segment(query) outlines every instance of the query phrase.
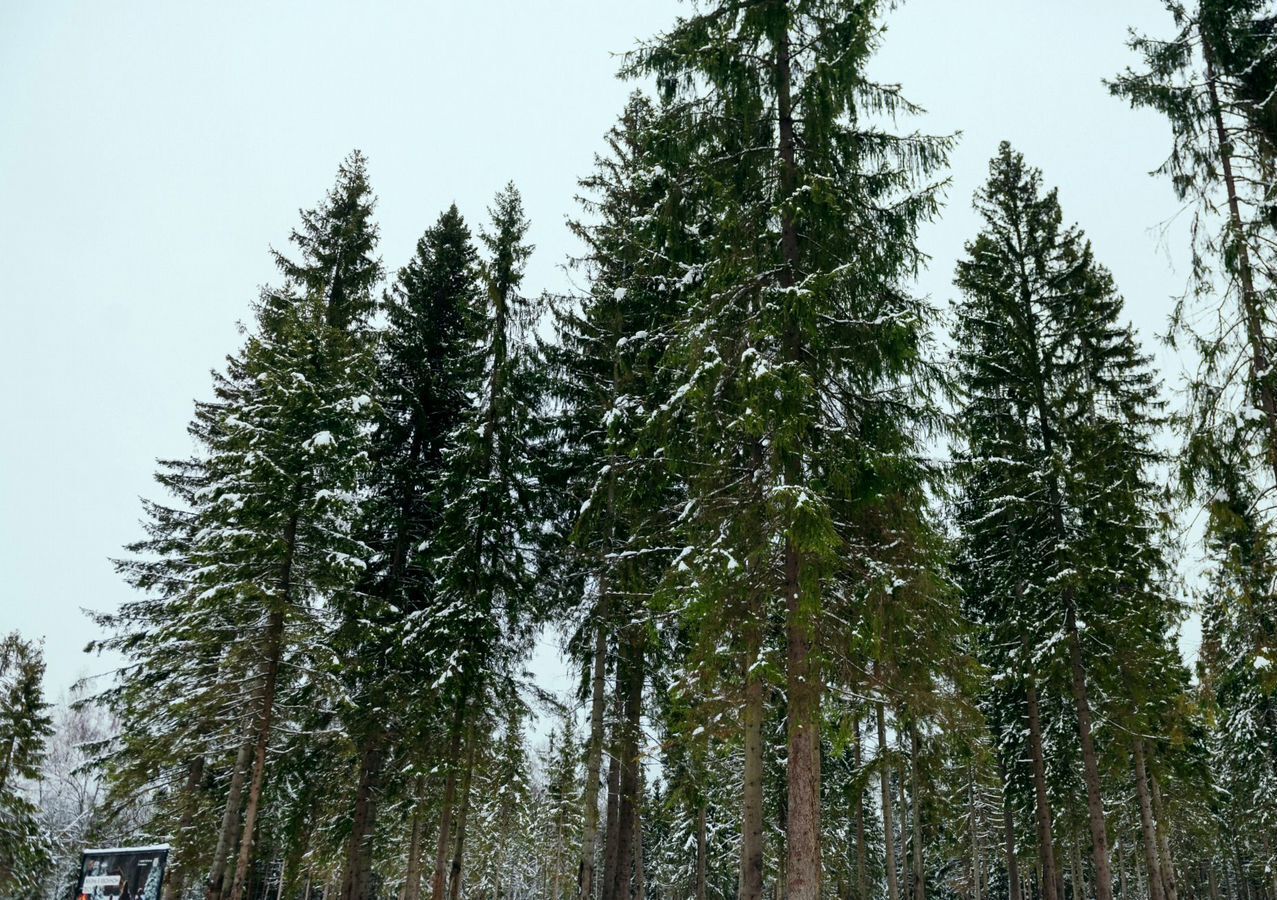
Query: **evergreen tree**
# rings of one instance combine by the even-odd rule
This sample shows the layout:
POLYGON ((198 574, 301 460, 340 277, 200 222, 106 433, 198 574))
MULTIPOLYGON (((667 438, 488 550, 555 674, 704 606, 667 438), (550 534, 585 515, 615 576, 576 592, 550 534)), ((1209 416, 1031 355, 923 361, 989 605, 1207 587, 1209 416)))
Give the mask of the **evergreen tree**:
MULTIPOLYGON (((223 735, 236 742, 218 840, 210 855, 209 898, 242 898, 248 877, 279 696, 299 684, 299 673, 321 671, 329 602, 354 589, 366 565, 364 545, 353 535, 357 486, 366 462, 367 420, 372 380, 371 298, 382 269, 372 255, 376 239, 364 158, 355 152, 340 166, 336 186, 291 237, 301 254, 299 263, 275 253, 284 284, 262 291, 255 329, 214 382, 215 401, 199 405, 191 431, 201 446, 197 459, 167 466, 160 481, 191 505, 178 511, 151 505, 150 539, 131 549, 149 555, 120 563, 126 577, 153 596, 99 620, 117 635, 103 643, 133 659, 120 685, 105 697, 141 734, 164 745, 170 716, 162 701, 181 698, 193 675, 207 679, 178 708, 184 731, 214 741, 201 749, 221 756, 223 735), (187 643, 184 657, 163 659, 161 654, 187 643)), ((119 765, 145 764, 146 747, 125 744, 119 765)))
POLYGON ((42 688, 45 667, 40 647, 14 632, 0 640, 0 895, 15 898, 31 896, 40 885, 52 863, 52 849, 50 837, 43 827, 37 809, 26 794, 26 783, 39 777, 46 750, 46 743, 53 730, 42 688))
POLYGON ((428 606, 414 613, 407 639, 408 651, 426 654, 434 670, 433 684, 447 700, 449 776, 432 888, 433 900, 443 900, 448 841, 454 841, 448 888, 454 900, 461 890, 464 848, 479 721, 501 686, 513 679, 518 661, 526 654, 543 605, 535 583, 536 551, 542 534, 539 480, 540 375, 530 334, 538 307, 518 292, 532 247, 524 241, 528 226, 518 191, 510 184, 498 194, 491 210, 491 228, 480 235, 488 254, 481 267, 484 290, 477 332, 479 368, 468 395, 472 398, 443 449, 443 466, 430 503, 441 512, 435 534, 417 547, 433 577, 428 606))
MULTIPOLYGON (((762 609, 744 623, 768 621, 776 600, 782 608, 787 735, 786 897, 809 900, 821 894, 821 703, 827 681, 824 658, 836 641, 840 608, 915 575, 906 559, 915 540, 926 472, 918 441, 930 415, 924 394, 928 310, 900 288, 916 264, 915 229, 936 210, 935 190, 924 182, 943 164, 947 142, 918 136, 898 137, 868 124, 878 114, 912 111, 896 90, 867 80, 864 68, 878 41, 880 5, 798 0, 706 4, 631 56, 628 74, 653 75, 686 124, 690 166, 680 170, 710 212, 701 239, 704 262, 686 270, 688 311, 673 342, 669 362, 680 380, 664 416, 676 465, 728 481, 728 488, 688 497, 702 534, 743 528, 744 549, 691 541, 678 562, 694 573, 747 570, 762 588, 762 609)), ((758 791, 743 796, 747 839, 740 897, 760 897, 758 791)), ((733 628, 722 643, 751 652, 758 640, 733 628)), ((757 773, 758 743, 752 740, 746 770, 757 773)), ((739 591, 734 578, 721 602, 739 591)))
POLYGON ((1071 729, 1080 751, 1097 897, 1112 896, 1101 770, 1105 737, 1098 723, 1139 713, 1121 702, 1122 682, 1145 684, 1152 675, 1120 660, 1166 648, 1172 622, 1157 534, 1158 505, 1151 477, 1153 429, 1158 421, 1157 385, 1129 327, 1121 323, 1122 300, 1078 229, 1065 227, 1055 191, 1043 192, 1040 175, 1004 142, 990 166, 990 179, 975 200, 985 225, 958 266, 958 368, 963 396, 962 500, 960 514, 970 608, 985 630, 986 656, 995 676, 994 722, 1004 769, 1012 770, 1023 756, 1017 740, 1021 715, 1005 704, 1026 704, 1045 897, 1057 895, 1055 828, 1044 759, 1055 715, 1071 729), (1072 708, 1055 712, 1050 698, 1068 693, 1072 708), (1157 614, 1150 630, 1139 617, 1157 614))

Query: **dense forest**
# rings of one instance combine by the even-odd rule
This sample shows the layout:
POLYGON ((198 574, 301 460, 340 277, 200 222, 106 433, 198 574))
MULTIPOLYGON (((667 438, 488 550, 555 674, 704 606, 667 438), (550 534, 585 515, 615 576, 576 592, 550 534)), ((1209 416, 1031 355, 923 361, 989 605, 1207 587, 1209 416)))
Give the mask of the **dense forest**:
POLYGON ((973 201, 981 223, 957 261, 926 260, 917 234, 941 213, 951 138, 918 132, 906 93, 867 74, 894 4, 883 0, 705 0, 622 60, 635 88, 578 191, 576 291, 552 296, 524 286, 529 223, 513 183, 483 211, 442 210, 396 272, 382 265, 368 161, 355 151, 273 260, 278 270, 190 421, 193 455, 159 462, 143 536, 115 562, 134 599, 97 615, 98 649, 124 660, 115 681, 53 713, 41 694, 40 647, 14 634, 0 644, 0 895, 69 897, 85 843, 171 843, 165 900, 1082 900, 1277 900, 1277 309, 1277 7, 1269 0, 1167 0, 1164 33, 1129 37, 1139 65, 1110 78, 1114 95, 1164 116, 1172 142, 1158 173, 1193 216, 1190 290, 1166 305, 1185 376, 1161 374, 1126 318, 1121 288, 1066 208, 1069 192, 1004 142, 973 201), (537 683, 530 660, 545 641, 558 641, 576 689, 563 697, 537 683), (954 265, 952 304, 919 297, 914 278, 923 265, 954 265), (1202 649, 1190 666, 1176 643, 1187 618, 1201 619, 1202 649))

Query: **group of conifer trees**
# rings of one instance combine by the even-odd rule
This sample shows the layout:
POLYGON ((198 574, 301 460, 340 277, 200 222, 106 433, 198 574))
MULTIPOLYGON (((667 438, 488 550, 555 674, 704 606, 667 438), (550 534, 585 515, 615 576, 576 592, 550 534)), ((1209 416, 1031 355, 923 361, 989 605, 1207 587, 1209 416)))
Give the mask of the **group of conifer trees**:
POLYGON ((146 798, 150 837, 174 844, 168 899, 445 900, 925 900, 929 896, 1023 900, 1277 900, 1277 526, 1270 495, 1277 486, 1277 18, 1262 0, 1167 0, 1171 37, 1132 39, 1143 65, 1112 80, 1113 93, 1165 114, 1175 138, 1164 172, 1195 215, 1192 292, 1177 307, 1172 334, 1194 366, 1184 404, 1170 407, 1162 380, 1128 324, 1115 280, 1038 171, 1004 143, 990 163, 947 313, 914 294, 919 228, 939 214, 950 140, 900 127, 916 110, 897 87, 867 75, 892 4, 879 0, 708 0, 625 58, 623 74, 652 88, 632 96, 581 190, 579 293, 534 297, 523 289, 529 226, 515 187, 500 191, 475 233, 454 206, 439 216, 392 279, 383 271, 365 158, 354 153, 275 259, 279 272, 189 427, 197 452, 162 464, 157 478, 172 499, 145 505, 147 534, 118 565, 137 598, 100 619, 104 646, 126 659, 115 685, 98 697, 124 725, 99 758, 118 805, 146 798), (525 671, 539 634, 559 634, 579 688, 572 698, 548 696, 525 671), (1182 584, 1179 521, 1203 511, 1207 577, 1182 584), (1201 609, 1203 640, 1194 678, 1175 643, 1188 608, 1201 609), (535 712, 555 723, 544 748, 530 749, 527 723, 535 712))

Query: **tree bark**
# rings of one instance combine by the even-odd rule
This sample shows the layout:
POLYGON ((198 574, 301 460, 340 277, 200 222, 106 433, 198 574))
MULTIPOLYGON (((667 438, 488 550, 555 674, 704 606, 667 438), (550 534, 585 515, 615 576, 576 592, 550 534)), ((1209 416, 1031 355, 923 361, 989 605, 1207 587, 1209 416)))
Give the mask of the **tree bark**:
POLYGON ((619 669, 615 678, 608 772, 608 790, 604 855, 604 870, 600 893, 601 900, 614 900, 618 851, 618 836, 621 784, 621 765, 622 731, 621 720, 623 681, 619 669))
POLYGON ((632 627, 624 663, 625 688, 620 765, 620 791, 618 815, 616 870, 612 896, 618 900, 630 900, 634 853, 634 834, 639 805, 640 743, 642 693, 645 680, 643 636, 637 627, 632 627))
POLYGON ((357 785, 351 833, 348 840, 347 855, 342 894, 343 900, 372 900, 372 844, 376 829, 377 796, 384 758, 380 735, 366 738, 361 758, 359 779, 357 785))
POLYGON ((422 864, 424 820, 425 780, 424 775, 419 773, 415 776, 413 792, 414 802, 407 862, 402 900, 420 900, 422 881, 422 864))
POLYGON ((707 896, 708 856, 707 813, 706 803, 702 799, 697 812, 697 831, 696 838, 697 854, 694 893, 694 900, 706 900, 707 896))
POLYGON ((1003 779, 1004 791, 1002 807, 1006 863, 1008 875, 1008 900, 1022 900, 1021 885, 1015 838, 1014 819, 1006 792, 1006 779, 1004 774, 1003 779))
POLYGON ((460 759, 466 702, 465 697, 458 699, 452 725, 447 759, 444 792, 441 807, 437 845, 431 892, 431 900, 444 900, 447 888, 448 851, 452 830, 452 819, 456 796, 456 777, 460 759))
POLYGON ((1156 828, 1147 776, 1143 740, 1137 734, 1132 745, 1135 770, 1136 788, 1141 821, 1142 841, 1149 888, 1149 900, 1165 900, 1156 835, 1156 828))
POLYGON ((613 896, 620 900, 630 900, 635 852, 635 828, 638 818, 642 747, 640 743, 642 724, 642 691, 645 681, 644 656, 644 639, 640 628, 632 627, 626 657, 626 697, 624 701, 624 718, 621 754, 621 805, 618 810, 616 884, 613 888, 613 896))
POLYGON ((600 603, 596 615, 595 635, 591 679, 591 715, 583 802, 584 806, 581 849, 578 869, 577 900, 592 900, 594 892, 596 850, 599 814, 599 794, 604 732, 604 715, 606 700, 607 613, 606 594, 600 584, 600 603))
POLYGON ((910 754, 912 833, 913 853, 912 867, 913 873, 913 895, 916 900, 926 900, 923 824, 921 805, 921 780, 919 766, 922 750, 922 742, 916 723, 910 722, 910 754))
POLYGON ((743 722, 742 839, 739 881, 739 900, 762 900, 764 883, 763 822, 763 783, 764 771, 762 731, 765 699, 763 682, 757 671, 761 649, 761 625, 756 617, 747 627, 746 640, 747 644, 743 722))
POLYGON ((183 788, 180 817, 175 836, 176 852, 175 865, 170 866, 163 893, 164 900, 179 900, 183 897, 186 877, 189 862, 183 859, 193 848, 193 842, 188 838, 195 811, 195 794, 203 777, 204 759, 203 755, 197 755, 188 766, 187 778, 183 788))
POLYGON ((1084 767, 1084 779, 1087 790, 1088 820, 1091 833, 1092 853, 1095 872, 1094 881, 1096 900, 1113 900, 1111 872, 1107 844, 1107 834, 1097 753, 1092 733, 1092 720, 1081 641, 1074 604, 1070 598, 1066 607, 1065 626, 1068 633, 1074 699, 1084 767))
POLYGON ((473 718, 468 727, 466 760, 462 778, 460 804, 457 821, 454 850, 450 869, 449 888, 449 900, 459 900, 461 893, 463 875, 464 849, 471 794, 471 788, 477 748, 477 738, 478 724, 473 718))
POLYGON ((645 784, 644 771, 641 764, 639 770, 638 802, 635 807, 634 814, 634 900, 646 900, 646 875, 643 845, 643 809, 645 801, 645 784))
MULTIPOLYGON (((822 680, 813 653, 816 617, 810 601, 804 603, 802 595, 802 555, 791 532, 784 539, 784 589, 786 594, 788 795, 787 806, 786 900, 820 900, 822 868, 820 841, 821 814, 820 705, 822 680)), ((798 190, 797 144, 791 93, 791 57, 788 4, 782 0, 776 31, 774 67, 780 167, 781 247, 784 263, 779 279, 783 289, 795 287, 801 266, 798 226, 787 200, 798 190)), ((797 363, 802 359, 799 329, 791 316, 784 333, 784 353, 788 362, 797 363)), ((788 484, 798 484, 803 471, 798 451, 790 450, 781 464, 788 484)))
POLYGON ((253 723, 256 716, 254 712, 246 718, 245 737, 239 748, 232 771, 220 834, 215 850, 206 886, 206 900, 220 900, 223 892, 229 852, 236 839, 241 815, 243 786, 251 763, 254 741, 253 723))
POLYGON ((1159 860, 1165 900, 1178 900, 1178 887, 1171 847, 1169 840, 1169 825, 1162 802, 1159 784, 1155 774, 1148 771, 1148 776, 1159 850, 1159 860))
POLYGON ((1238 278, 1241 290, 1241 305, 1251 351, 1252 380, 1258 391, 1261 409, 1265 417, 1268 457, 1273 474, 1277 479, 1277 396, 1273 391, 1271 365, 1267 351, 1267 337, 1264 333, 1260 299, 1255 288, 1249 247, 1245 238, 1245 228, 1240 211, 1240 201, 1232 165, 1232 151, 1225 124, 1218 88, 1213 48, 1209 38, 1199 27, 1206 67, 1208 93, 1219 146, 1220 162, 1228 199, 1230 231, 1232 230, 1238 278))
MULTIPOLYGON (((858 788, 854 799, 855 865, 856 900, 869 900, 869 890, 867 880, 866 838, 864 810, 864 791, 858 788)), ((854 721, 855 736, 853 760, 856 780, 858 781, 863 763, 863 749, 861 725, 858 715, 854 721)))
POLYGON ((894 840, 894 829, 892 811, 892 791, 890 783, 890 774, 891 768, 886 761, 887 746, 884 705, 878 702, 876 709, 879 755, 878 761, 881 787, 881 807, 885 849, 884 853, 887 883, 887 900, 899 900, 899 893, 894 840))
POLYGON ((972 900, 981 900, 981 875, 976 782, 974 761, 969 767, 969 798, 968 823, 971 851, 971 866, 972 900))
MULTIPOLYGON (((284 626, 284 617, 282 608, 269 613, 265 643, 266 657, 252 778, 240 841, 239 855, 229 900, 242 900, 252 858, 256 820, 263 788, 280 659, 284 626)), ((291 575, 292 549, 295 545, 296 523, 295 517, 290 524, 289 548, 286 556, 284 597, 289 595, 288 581, 291 575)))
MULTIPOLYGON (((1026 681, 1026 694, 1036 807, 1036 815, 1041 873, 1040 889, 1042 900, 1061 900, 1057 894, 1058 882, 1053 840, 1052 813, 1047 789, 1039 706, 1035 684, 1031 675, 1026 681)), ((1030 657, 1027 637, 1022 640, 1026 660, 1030 657)))

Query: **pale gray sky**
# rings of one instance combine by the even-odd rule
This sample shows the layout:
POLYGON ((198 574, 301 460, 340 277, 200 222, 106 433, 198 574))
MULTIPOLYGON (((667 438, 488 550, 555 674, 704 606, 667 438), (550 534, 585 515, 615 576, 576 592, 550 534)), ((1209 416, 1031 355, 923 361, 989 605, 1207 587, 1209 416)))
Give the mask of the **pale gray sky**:
MULTIPOLYGON (((387 269, 403 264, 423 228, 452 200, 477 224, 491 195, 510 178, 523 190, 537 246, 526 283, 529 291, 566 286, 559 266, 574 246, 565 228, 577 177, 584 174, 631 86, 614 81, 615 53, 664 26, 682 6, 673 0, 466 0, 231 2, 0 0, 0 607, 0 628, 45 637, 51 695, 102 665, 79 652, 94 633, 80 607, 111 609, 128 594, 107 560, 138 534, 139 495, 155 496, 152 459, 191 451, 184 429, 194 398, 208 396, 208 371, 239 344, 235 322, 246 317, 258 285, 274 278, 267 245, 283 246, 298 209, 320 199, 344 154, 357 146, 369 156, 387 269)), ((1149 342, 1186 278, 1183 222, 1163 245, 1156 229, 1177 212, 1167 184, 1146 175, 1167 153, 1169 135, 1163 121, 1109 98, 1099 80, 1127 64, 1126 27, 1166 28, 1158 0, 910 0, 894 17, 874 74, 901 83, 930 112, 920 127, 939 132, 961 130, 948 211, 922 238, 935 261, 919 288, 946 303, 954 260, 975 228, 969 200, 999 139, 1010 139, 1060 190, 1065 213, 1085 228, 1128 299, 1130 314, 1149 342)), ((1162 355, 1173 383, 1180 365, 1162 355)))

